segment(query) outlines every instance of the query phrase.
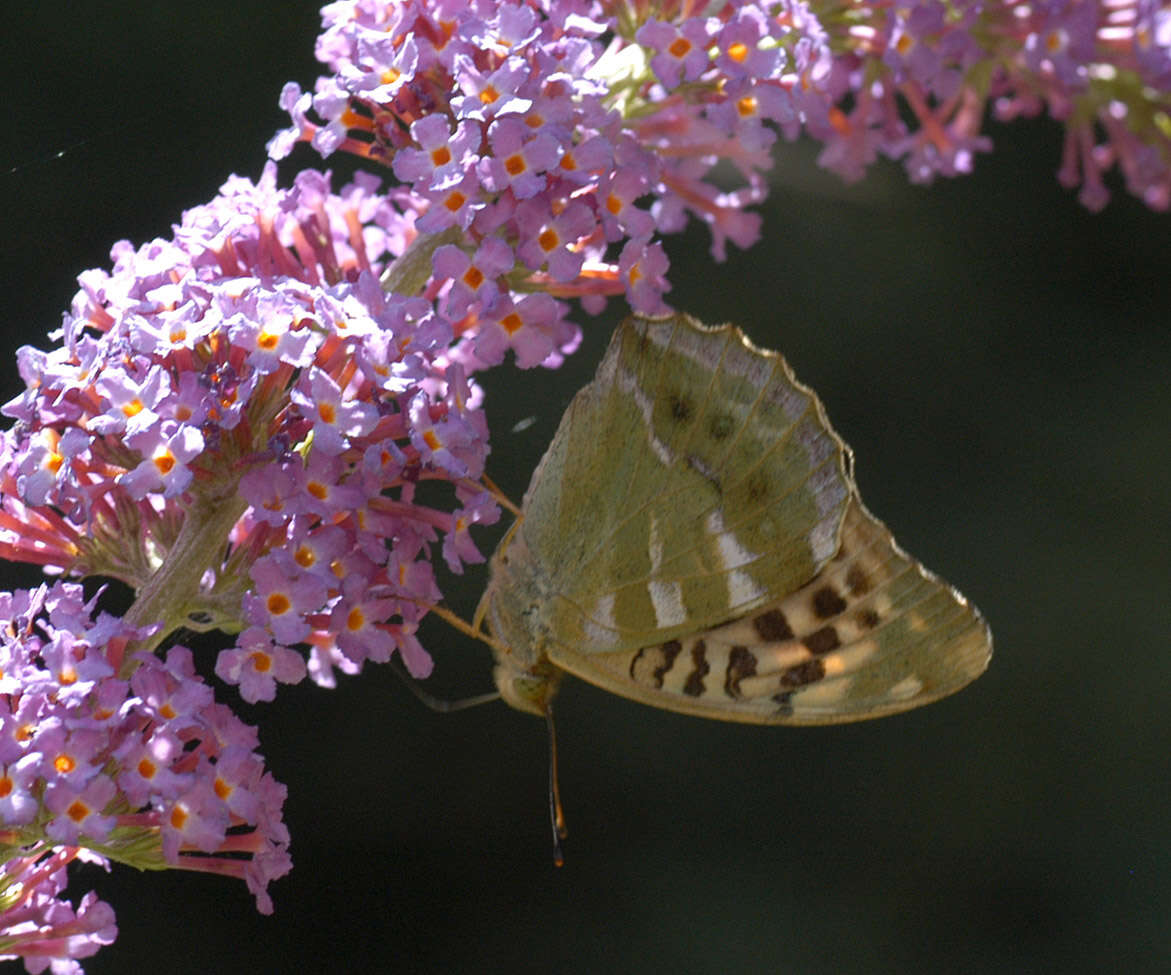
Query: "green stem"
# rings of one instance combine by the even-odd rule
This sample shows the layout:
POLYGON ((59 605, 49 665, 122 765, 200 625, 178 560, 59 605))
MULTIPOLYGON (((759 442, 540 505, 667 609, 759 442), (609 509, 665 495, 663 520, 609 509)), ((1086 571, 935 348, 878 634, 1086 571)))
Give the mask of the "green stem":
POLYGON ((435 249, 444 244, 458 242, 462 236, 461 231, 454 226, 434 234, 419 234, 400 256, 384 270, 380 280, 384 292, 405 295, 414 295, 420 292, 432 275, 431 259, 435 249))
MULTIPOLYGON (((222 562, 229 532, 247 508, 247 502, 235 492, 215 498, 197 497, 188 512, 174 544, 153 576, 139 591, 136 599, 124 618, 129 625, 138 627, 159 623, 160 629, 144 641, 129 649, 153 651, 174 630, 183 625, 190 609, 199 602, 201 580, 206 571, 222 562)), ((129 652, 124 668, 131 666, 129 652)))

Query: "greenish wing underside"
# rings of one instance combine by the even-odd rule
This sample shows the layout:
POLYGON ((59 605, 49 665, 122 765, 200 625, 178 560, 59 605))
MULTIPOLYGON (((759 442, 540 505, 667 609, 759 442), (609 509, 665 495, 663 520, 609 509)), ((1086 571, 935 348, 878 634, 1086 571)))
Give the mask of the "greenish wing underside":
POLYGON ((550 637, 560 646, 574 648, 575 657, 638 648, 712 627, 774 601, 811 580, 837 550, 843 516, 853 486, 847 471, 847 449, 829 427, 814 393, 797 383, 780 355, 754 350, 733 326, 709 329, 682 315, 664 320, 631 319, 618 329, 593 381, 575 398, 534 478, 524 502, 524 534, 551 598, 544 614, 550 637))
POLYGON ((871 718, 916 707, 958 690, 985 671, 991 655, 991 635, 980 614, 955 591, 898 548, 886 527, 867 513, 855 496, 848 509, 839 552, 813 580, 787 596, 724 625, 636 649, 584 654, 564 645, 549 648, 549 658, 562 669, 613 692, 653 706, 711 718, 766 724, 827 724, 871 718))

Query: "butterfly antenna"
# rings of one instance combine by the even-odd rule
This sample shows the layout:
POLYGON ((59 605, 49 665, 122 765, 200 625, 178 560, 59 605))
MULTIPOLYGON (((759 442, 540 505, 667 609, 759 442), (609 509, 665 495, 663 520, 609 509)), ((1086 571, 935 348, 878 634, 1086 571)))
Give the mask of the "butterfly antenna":
POLYGON ((561 867, 564 863, 562 840, 566 838, 567 832, 560 795, 556 735, 551 701, 545 703, 545 714, 549 735, 550 757, 549 797, 551 822, 553 837, 553 848, 554 866, 561 867))

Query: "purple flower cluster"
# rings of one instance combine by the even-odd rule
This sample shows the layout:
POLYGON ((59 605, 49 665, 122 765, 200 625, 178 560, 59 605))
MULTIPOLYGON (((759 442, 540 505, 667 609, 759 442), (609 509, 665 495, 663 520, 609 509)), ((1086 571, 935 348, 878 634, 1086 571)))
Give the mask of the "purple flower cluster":
MULTIPOLYGON (((274 159, 285 156, 297 140, 309 140, 324 156, 341 149, 388 166, 420 199, 420 230, 457 225, 477 247, 493 237, 509 246, 516 265, 509 279, 478 300, 486 324, 501 320, 496 307, 509 308, 509 281, 559 294, 597 295, 620 283, 634 308, 652 311, 662 299, 665 263, 652 235, 679 230, 689 213, 709 223, 718 260, 728 238, 743 248, 756 241, 760 225, 744 208, 768 192, 762 176, 777 129, 791 140, 804 132, 824 144, 821 164, 856 180, 879 155, 901 160, 916 183, 970 171, 975 153, 992 147, 981 130, 989 103, 1001 119, 1047 111, 1066 126, 1066 152, 1059 176, 1092 209, 1105 205, 1102 173, 1117 163, 1130 191, 1160 210, 1171 202, 1171 12, 1153 0, 1047 0, 988 4, 980 0, 912 0, 903 4, 784 0, 774 2, 607 0, 346 0, 326 6, 316 54, 331 70, 309 95, 290 83, 281 98, 294 123, 269 144, 274 159), (734 190, 719 189, 711 171, 721 160, 739 172, 742 183, 734 190)), ((509 255, 494 247, 494 268, 509 255)))
POLYGON ((428 675, 432 662, 413 634, 419 621, 440 597, 429 559, 435 541, 452 571, 483 559, 468 535, 471 525, 498 519, 497 502, 481 484, 488 432, 469 373, 479 360, 427 297, 384 292, 376 275, 386 259, 406 250, 414 213, 373 192, 373 181, 363 178, 334 196, 320 173, 302 172, 291 190, 277 190, 271 163, 258 185, 234 178, 213 203, 186 213, 172 240, 115 247, 113 272, 88 271, 52 352, 23 347, 17 358, 28 389, 3 408, 18 424, 0 436, 0 555, 76 574, 111 576, 147 592, 169 562, 184 561, 183 572, 142 609, 136 623, 243 631, 216 669, 250 701, 273 699, 277 682, 294 683, 306 674, 305 660, 291 645, 310 644, 309 672, 321 684, 332 684, 334 668, 355 673, 365 660, 387 661, 396 649, 414 676, 428 675), (449 482, 456 500, 449 511, 414 503, 417 484, 427 480, 449 482))
POLYGON ((29 971, 39 971, 51 961, 86 956, 114 939, 114 912, 90 894, 76 911, 57 896, 64 886, 66 864, 79 856, 106 865, 113 859, 145 870, 165 865, 243 878, 264 914, 272 911, 266 885, 289 870, 288 833, 280 817, 286 790, 264 770, 255 732, 219 703, 195 672, 190 651, 174 645, 164 660, 146 652, 129 679, 121 677, 128 649, 142 634, 103 612, 94 616, 94 601, 86 602, 80 584, 62 583, 0 595, 0 717, 0 904, 0 958, 23 956, 29 971))
POLYGON ((83 971, 75 959, 88 957, 115 940, 117 931, 113 909, 92 891, 87 893, 76 908, 58 896, 67 886, 67 865, 74 860, 92 862, 108 867, 108 860, 78 847, 62 847, 9 859, 0 866, 4 910, 0 918, 0 961, 23 960, 27 972, 35 975, 51 968, 54 974, 74 975, 83 971))
MULTIPOLYGON (((248 701, 271 700, 278 685, 311 676, 323 686, 397 652, 416 677, 433 666, 414 631, 440 596, 430 561, 435 547, 453 571, 483 558, 469 536, 472 525, 498 519, 497 501, 479 481, 487 452, 487 429, 469 373, 482 365, 470 340, 426 295, 427 271, 402 293, 383 289, 379 273, 412 280, 415 211, 405 194, 379 195, 369 176, 333 194, 327 177, 308 170, 282 191, 271 162, 258 184, 233 177, 210 204, 187 212, 169 240, 114 247, 112 271, 88 271, 50 351, 22 347, 17 361, 27 389, 2 408, 17 423, 0 435, 0 555, 68 575, 116 577, 136 590, 136 603, 121 622, 102 615, 94 624, 75 584, 0 598, 5 658, 0 667, 0 786, 0 834, 12 860, 8 877, 67 848, 130 863, 146 849, 153 863, 241 876, 270 911, 265 884, 288 870, 287 836, 278 816, 284 790, 263 773, 254 733, 213 700, 183 647, 170 647, 164 662, 153 652, 179 627, 237 633, 215 670, 248 701), (424 481, 444 482, 453 498, 445 508, 416 503, 415 492, 424 481)), ((30 894, 0 914, 0 931, 20 923, 38 901, 30 894)), ((81 922, 45 902, 70 931, 81 922)), ((91 909, 95 932, 107 931, 105 916, 91 909)), ((38 873, 60 888, 61 869, 38 873)), ((98 943, 73 940, 75 957, 98 943)))

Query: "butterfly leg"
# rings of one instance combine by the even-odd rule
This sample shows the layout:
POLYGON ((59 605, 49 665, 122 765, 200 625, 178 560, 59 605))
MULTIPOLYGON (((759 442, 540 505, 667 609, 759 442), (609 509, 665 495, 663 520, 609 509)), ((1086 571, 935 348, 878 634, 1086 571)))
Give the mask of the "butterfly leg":
POLYGON ((484 473, 480 479, 482 486, 488 490, 502 507, 511 512, 518 521, 522 519, 523 515, 520 508, 508 498, 506 494, 484 473))

